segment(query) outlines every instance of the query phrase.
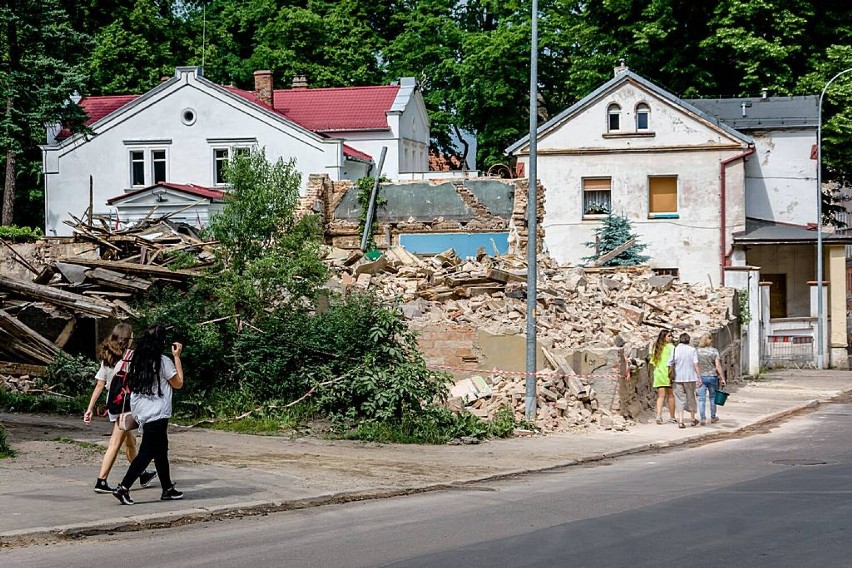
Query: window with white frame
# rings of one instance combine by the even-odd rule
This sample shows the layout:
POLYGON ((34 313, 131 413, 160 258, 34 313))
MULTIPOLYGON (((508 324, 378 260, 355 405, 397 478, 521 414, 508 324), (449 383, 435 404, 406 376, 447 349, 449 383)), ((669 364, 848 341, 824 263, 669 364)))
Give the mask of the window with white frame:
POLYGON ((608 106, 607 112, 608 118, 607 127, 609 132, 615 131, 619 131, 621 128, 620 122, 621 114, 621 107, 617 104, 613 103, 608 106))
POLYGON ((606 215, 611 211, 611 178, 608 177, 604 178, 585 178, 582 180, 583 188, 583 217, 606 215))
POLYGON ((134 150, 129 153, 130 161, 130 183, 131 187, 145 187, 145 162, 144 151, 140 150, 134 150))
POLYGON ((245 146, 234 146, 225 148, 213 148, 213 159, 214 169, 213 176, 215 185, 224 185, 227 183, 225 177, 225 170, 230 159, 237 156, 245 156, 249 154, 251 149, 245 146))
POLYGON ((227 165, 229 154, 229 150, 226 148, 218 148, 213 150, 214 156, 214 184, 219 185, 223 185, 226 183, 225 176, 225 170, 227 165))
POLYGON ((636 118, 636 131, 645 131, 649 130, 649 125, 650 107, 645 103, 641 103, 636 106, 635 114, 636 118))
POLYGON ((167 181, 167 159, 166 150, 162 149, 157 150, 152 150, 151 155, 153 178, 153 184, 155 184, 167 181))

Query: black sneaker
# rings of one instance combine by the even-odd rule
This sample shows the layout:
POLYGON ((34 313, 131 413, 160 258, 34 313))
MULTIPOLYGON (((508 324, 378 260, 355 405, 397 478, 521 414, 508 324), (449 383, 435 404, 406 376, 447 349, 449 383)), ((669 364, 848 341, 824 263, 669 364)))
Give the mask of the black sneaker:
POLYGON ((165 501, 168 500, 179 500, 183 498, 183 492, 179 491, 173 486, 168 489, 164 489, 161 495, 161 500, 165 501))
POLYGON ((132 505, 135 503, 130 496, 129 490, 120 485, 119 485, 113 490, 113 495, 124 505, 132 505))
POLYGON ((94 492, 104 494, 108 493, 113 493, 114 488, 108 485, 106 479, 98 478, 94 488, 94 492))
POLYGON ((139 479, 141 487, 148 487, 152 480, 157 477, 157 471, 146 471, 141 474, 139 479))

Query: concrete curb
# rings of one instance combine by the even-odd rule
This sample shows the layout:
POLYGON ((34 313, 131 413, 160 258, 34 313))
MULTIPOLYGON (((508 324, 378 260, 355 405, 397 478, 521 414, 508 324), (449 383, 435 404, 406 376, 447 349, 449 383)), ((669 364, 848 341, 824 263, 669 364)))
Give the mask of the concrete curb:
MULTIPOLYGON (((617 451, 572 460, 559 464, 545 467, 520 469, 481 477, 455 480, 448 483, 438 483, 408 488, 394 488, 327 494, 302 499, 282 501, 254 501, 213 507, 122 517, 62 526, 32 528, 0 533, 0 548, 5 548, 106 534, 146 530, 233 518, 259 515, 331 505, 404 496, 452 489, 472 484, 506 480, 535 473, 550 471, 643 453, 727 439, 777 422, 790 416, 819 407, 822 401, 815 399, 799 405, 782 410, 730 431, 712 431, 664 443, 647 443, 617 451)), ((841 392, 838 396, 852 394, 850 390, 841 392)))

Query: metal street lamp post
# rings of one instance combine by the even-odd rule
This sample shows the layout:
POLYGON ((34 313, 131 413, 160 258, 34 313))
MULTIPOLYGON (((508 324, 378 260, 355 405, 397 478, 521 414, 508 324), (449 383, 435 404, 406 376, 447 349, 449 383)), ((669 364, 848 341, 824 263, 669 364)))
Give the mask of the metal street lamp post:
POLYGON ((823 253, 822 230, 822 189, 821 185, 822 145, 821 135, 822 125, 822 102, 831 83, 844 74, 852 72, 852 67, 842 71, 833 76, 825 85, 819 97, 818 104, 817 156, 817 286, 817 365, 817 369, 824 369, 824 336, 823 332, 825 319, 823 301, 823 253))
POLYGON ((537 289, 537 75, 538 53, 538 0, 532 0, 531 27, 531 48, 529 140, 528 195, 527 209, 528 221, 527 263, 526 344, 525 418, 531 422, 535 419, 536 413, 536 311, 537 289))

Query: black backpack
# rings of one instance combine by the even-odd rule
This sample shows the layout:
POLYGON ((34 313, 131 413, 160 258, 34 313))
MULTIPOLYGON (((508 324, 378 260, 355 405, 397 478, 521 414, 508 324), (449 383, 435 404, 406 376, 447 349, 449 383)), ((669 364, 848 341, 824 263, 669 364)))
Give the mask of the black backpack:
POLYGON ((111 414, 116 415, 129 411, 130 395, 130 391, 127 385, 128 374, 127 369, 127 365, 131 351, 127 350, 123 358, 121 366, 115 373, 112 378, 107 396, 107 409, 111 414))

